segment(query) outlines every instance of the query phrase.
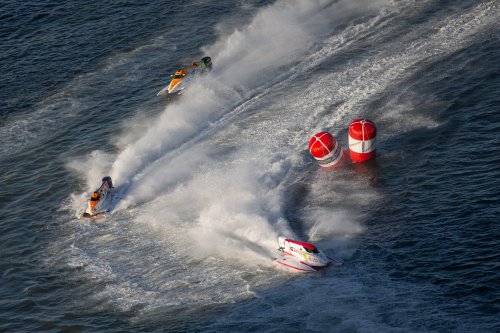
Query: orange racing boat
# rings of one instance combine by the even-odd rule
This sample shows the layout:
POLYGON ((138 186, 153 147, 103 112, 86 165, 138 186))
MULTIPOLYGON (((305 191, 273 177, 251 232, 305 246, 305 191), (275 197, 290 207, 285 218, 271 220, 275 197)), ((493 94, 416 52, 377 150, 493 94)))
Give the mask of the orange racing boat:
POLYGON ((93 192, 91 194, 85 205, 77 212, 77 218, 83 218, 81 217, 91 218, 108 213, 111 207, 111 200, 114 192, 114 188, 112 182, 111 177, 107 176, 102 179, 102 183, 100 187, 93 192))
POLYGON ((178 69, 175 73, 170 75, 172 79, 171 80, 170 84, 158 92, 157 96, 169 94, 178 92, 184 88, 183 82, 188 78, 186 77, 191 77, 196 74, 211 70, 212 66, 211 57, 203 57, 199 62, 195 62, 190 66, 183 68, 178 69))
POLYGON ((188 71, 184 69, 178 69, 175 74, 171 75, 172 79, 168 87, 168 93, 171 93, 175 91, 179 88, 179 85, 187 74, 188 71))

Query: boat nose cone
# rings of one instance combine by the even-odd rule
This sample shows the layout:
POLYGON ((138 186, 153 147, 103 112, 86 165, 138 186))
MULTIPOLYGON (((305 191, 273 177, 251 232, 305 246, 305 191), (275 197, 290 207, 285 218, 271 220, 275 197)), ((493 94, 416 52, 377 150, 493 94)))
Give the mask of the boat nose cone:
POLYGON ((318 256, 318 260, 319 262, 322 266, 326 266, 328 264, 328 260, 326 256, 323 254, 322 254, 318 256))
POLYGON ((308 259, 308 263, 309 265, 319 267, 326 266, 328 262, 328 260, 325 255, 319 254, 315 254, 317 255, 310 255, 308 259))

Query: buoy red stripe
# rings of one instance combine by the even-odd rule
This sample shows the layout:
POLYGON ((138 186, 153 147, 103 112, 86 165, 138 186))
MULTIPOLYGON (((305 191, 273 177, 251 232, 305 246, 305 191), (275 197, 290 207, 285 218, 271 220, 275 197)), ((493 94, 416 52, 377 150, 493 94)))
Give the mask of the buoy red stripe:
POLYGON ((367 140, 376 137, 377 131, 374 123, 369 120, 363 119, 359 119, 352 121, 349 127, 349 136, 354 139, 361 140, 367 140))
POLYGON ((332 168, 338 167, 343 164, 342 162, 345 158, 345 153, 339 145, 337 141, 330 133, 326 132, 321 132, 314 135, 309 142, 308 148, 313 157, 317 160, 321 167, 332 168))
POLYGON ((319 142, 324 148, 325 149, 330 152, 331 152, 329 147, 321 140, 325 135, 330 135, 327 133, 321 133, 323 134, 318 137, 319 136, 315 136, 316 142, 319 142))
MULTIPOLYGON (((331 160, 330 159, 335 157, 338 153, 338 149, 341 147, 339 147, 337 142, 335 140, 335 144, 331 150, 326 147, 325 148, 325 149, 330 152, 322 158, 318 157, 315 158, 319 161, 331 160)), ((322 145, 324 145, 322 141, 322 145)))
POLYGON ((357 162, 362 162, 370 160, 375 158, 376 156, 376 150, 373 151, 369 153, 359 153, 353 152, 351 149, 350 153, 350 157, 352 161, 357 162))
POLYGON ((326 132, 320 132, 313 136, 309 142, 308 148, 313 156, 317 159, 328 158, 328 156, 335 147, 336 141, 330 133, 326 132))

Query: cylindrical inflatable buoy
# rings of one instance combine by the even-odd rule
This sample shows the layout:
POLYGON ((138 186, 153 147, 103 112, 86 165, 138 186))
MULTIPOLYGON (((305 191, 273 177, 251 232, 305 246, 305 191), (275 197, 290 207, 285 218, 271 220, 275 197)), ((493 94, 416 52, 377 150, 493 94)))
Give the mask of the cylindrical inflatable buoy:
POLYGON ((321 132, 316 134, 310 139, 308 147, 310 152, 317 161, 320 166, 326 168, 337 168, 343 165, 346 158, 345 152, 343 150, 339 145, 337 141, 330 133, 326 132, 321 132))
POLYGON ((376 138, 377 130, 374 123, 372 121, 364 119, 356 119, 351 122, 349 128, 349 147, 350 157, 353 162, 362 162, 376 158, 376 138))

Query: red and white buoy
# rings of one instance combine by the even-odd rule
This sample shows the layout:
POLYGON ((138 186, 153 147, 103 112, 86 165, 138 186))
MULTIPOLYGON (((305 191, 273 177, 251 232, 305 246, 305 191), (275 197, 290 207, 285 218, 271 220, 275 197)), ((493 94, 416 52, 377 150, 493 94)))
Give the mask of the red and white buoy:
POLYGON ((364 119, 356 119, 350 123, 349 130, 349 147, 350 157, 353 162, 362 162, 376 158, 376 138, 377 130, 374 123, 372 121, 364 119))
POLYGON ((310 139, 308 147, 310 152, 317 161, 320 166, 326 168, 337 168, 343 165, 346 158, 346 155, 342 148, 339 145, 337 141, 330 133, 326 132, 321 132, 316 134, 310 139))

